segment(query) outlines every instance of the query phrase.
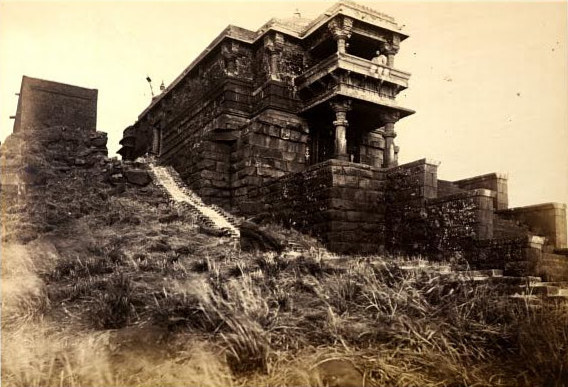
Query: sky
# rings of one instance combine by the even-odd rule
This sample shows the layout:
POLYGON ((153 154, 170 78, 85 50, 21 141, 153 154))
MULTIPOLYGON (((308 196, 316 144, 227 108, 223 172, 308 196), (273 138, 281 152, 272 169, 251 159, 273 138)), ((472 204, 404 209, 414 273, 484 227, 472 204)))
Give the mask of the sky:
MULTIPOLYGON (((403 42, 394 63, 396 68, 412 73, 410 87, 398 96, 399 103, 418 112, 396 124, 397 142, 400 147, 399 162, 403 163, 426 157, 441 162, 437 177, 447 180, 455 180, 491 172, 507 173, 509 179, 509 199, 511 207, 547 202, 568 202, 568 10, 566 1, 547 2, 413 1, 393 1, 364 1, 360 3, 393 16, 410 37, 403 42)), ((334 1, 260 1, 154 2, 114 1, 32 2, 0 0, 0 141, 11 132, 20 84, 23 75, 71 84, 99 90, 97 128, 109 134, 109 152, 114 156, 124 128, 132 124, 152 98, 146 76, 152 77, 155 92, 163 80, 167 86, 229 23, 254 30, 272 17, 292 17, 297 8, 304 17, 316 17, 332 5, 334 1)))

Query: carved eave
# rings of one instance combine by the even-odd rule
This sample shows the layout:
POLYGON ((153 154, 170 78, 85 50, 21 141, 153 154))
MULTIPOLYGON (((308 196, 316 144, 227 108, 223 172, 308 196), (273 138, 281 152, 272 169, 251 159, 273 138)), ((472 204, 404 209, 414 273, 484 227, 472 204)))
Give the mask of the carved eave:
MULTIPOLYGON (((295 79, 295 85, 300 90, 310 85, 329 74, 342 70, 359 74, 368 77, 372 77, 370 70, 373 65, 371 61, 351 55, 335 53, 316 65, 311 67, 301 75, 295 79)), ((410 74, 400 70, 388 67, 389 73, 376 81, 386 82, 395 85, 401 90, 406 89, 408 85, 410 74)))
POLYGON ((299 111, 300 114, 305 113, 324 103, 326 103, 337 97, 342 97, 360 101, 361 102, 369 104, 370 107, 375 107, 379 110, 398 111, 401 119, 415 113, 415 111, 401 106, 396 103, 396 101, 388 98, 381 97, 375 93, 363 93, 359 90, 355 90, 346 85, 338 84, 332 89, 324 93, 319 95, 306 103, 299 111))
MULTIPOLYGON (((393 40, 399 42, 405 39, 409 36, 401 32, 399 27, 392 17, 356 3, 344 0, 335 4, 320 16, 308 24, 301 33, 299 28, 289 26, 278 19, 271 19, 255 32, 241 27, 230 25, 225 28, 190 65, 186 67, 180 75, 159 95, 154 98, 150 104, 138 117, 140 119, 156 106, 201 62, 209 55, 217 49, 224 40, 231 39, 250 45, 256 44, 263 39, 266 34, 272 31, 278 32, 299 40, 303 40, 339 15, 385 30, 389 31, 394 35, 393 40)), ((353 32, 360 33, 356 25, 353 32)))
POLYGON ((401 32, 401 28, 394 20, 391 16, 378 12, 372 9, 355 3, 350 1, 341 1, 334 5, 311 23, 301 35, 302 38, 309 36, 329 21, 340 15, 351 18, 360 22, 389 31, 398 36, 400 41, 405 40, 410 35, 401 32))

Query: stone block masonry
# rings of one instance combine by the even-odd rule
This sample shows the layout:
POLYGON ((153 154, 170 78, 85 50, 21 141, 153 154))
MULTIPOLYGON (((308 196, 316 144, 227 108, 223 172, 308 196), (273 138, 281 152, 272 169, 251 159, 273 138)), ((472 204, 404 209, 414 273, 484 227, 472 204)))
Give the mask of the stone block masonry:
POLYGON ((14 125, 14 133, 24 130, 63 126, 71 128, 81 128, 86 131, 96 131, 97 101, 98 90, 91 89, 23 76, 14 125))
POLYGON ((396 96, 409 86, 410 74, 396 68, 394 62, 402 41, 407 38, 393 19, 350 1, 340 1, 316 19, 272 19, 255 32, 230 25, 159 95, 154 98, 132 126, 125 129, 119 153, 128 161, 147 154, 155 156, 160 164, 174 167, 186 184, 207 203, 214 203, 237 214, 276 221, 316 236, 333 251, 344 253, 392 253, 446 258, 459 255, 482 265, 492 260, 508 270, 532 270, 544 253, 566 247, 565 207, 508 210, 507 175, 494 173, 453 181, 438 180, 438 163, 424 159, 398 166, 397 127, 399 121, 415 112, 397 103, 396 96), (546 237, 542 245, 533 241, 538 237, 546 237))
POLYGON ((491 190, 495 192, 494 203, 494 209, 499 210, 508 209, 508 185, 507 183, 508 179, 506 175, 501 173, 491 173, 452 182, 454 185, 464 190, 478 189, 481 188, 491 190))
POLYGON ((331 251, 353 253, 378 253, 387 250, 406 254, 447 252, 452 253, 471 245, 476 240, 491 239, 493 230, 493 194, 490 190, 478 189, 440 198, 436 197, 436 176, 438 163, 423 159, 388 170, 340 160, 331 160, 309 167, 306 171, 282 177, 248 192, 249 200, 243 201, 239 209, 244 214, 274 220, 319 237, 331 251))
POLYGON ((545 236, 548 240, 550 245, 557 249, 563 249, 568 248, 566 218, 566 205, 558 203, 546 203, 544 204, 513 208, 506 210, 498 211, 497 214, 501 217, 508 220, 514 220, 526 225, 535 234, 545 236))

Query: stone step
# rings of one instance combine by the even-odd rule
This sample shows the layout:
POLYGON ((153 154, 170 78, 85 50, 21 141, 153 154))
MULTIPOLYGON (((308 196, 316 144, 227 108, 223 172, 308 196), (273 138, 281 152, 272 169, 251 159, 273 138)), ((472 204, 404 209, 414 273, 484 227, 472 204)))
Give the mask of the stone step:
POLYGON ((517 289, 516 294, 534 295, 541 296, 548 296, 559 295, 560 288, 553 286, 542 285, 530 286, 519 285, 517 289))
POLYGON ((546 297, 546 300, 549 301, 555 301, 564 303, 568 304, 568 294, 557 294, 555 295, 546 297))
POLYGON ((489 277, 493 283, 509 285, 524 285, 529 284, 533 285, 542 282, 541 277, 529 276, 518 277, 516 276, 503 276, 499 277, 489 277))
POLYGON ((470 277, 474 278, 479 277, 503 277, 503 270, 497 269, 486 269, 484 270, 469 270, 457 271, 456 274, 466 277, 470 277))
POLYGON ((568 281, 550 281, 545 282, 541 282, 536 284, 537 285, 543 285, 554 286, 558 287, 562 289, 568 289, 568 281))
POLYGON ((171 167, 161 167, 151 163, 150 169, 156 178, 155 180, 164 188, 166 192, 172 199, 173 205, 178 205, 192 214, 199 221, 204 225, 210 228, 225 232, 234 239, 240 238, 240 232, 234 219, 223 211, 219 207, 207 205, 187 187, 177 172, 171 167))
POLYGON ((511 295, 505 296, 509 301, 519 303, 523 305, 525 305, 530 308, 538 308, 542 306, 543 302, 543 298, 535 295, 529 295, 513 294, 515 295, 511 295))
POLYGON ((447 265, 421 265, 405 264, 398 267, 405 271, 425 272, 432 273, 447 274, 452 272, 451 266, 447 265))

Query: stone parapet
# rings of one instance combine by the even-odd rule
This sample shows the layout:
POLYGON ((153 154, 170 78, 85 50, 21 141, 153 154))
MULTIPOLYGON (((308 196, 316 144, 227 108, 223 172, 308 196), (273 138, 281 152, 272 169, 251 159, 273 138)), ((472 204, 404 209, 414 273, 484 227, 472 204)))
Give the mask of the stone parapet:
POLYGON ((429 199, 426 204, 428 211, 431 226, 439 229, 436 234, 438 238, 442 237, 449 240, 443 243, 444 245, 457 243, 464 238, 471 238, 477 240, 491 239, 493 235, 493 201, 495 194, 493 191, 485 189, 475 189, 469 191, 458 193, 440 198, 429 199))
POLYGON ((466 190, 481 188, 488 189, 494 191, 496 194, 494 198, 494 209, 499 210, 508 209, 508 178, 506 174, 500 173, 491 173, 460 180, 454 181, 453 184, 459 188, 466 190))
POLYGON ((538 235, 546 237, 549 244, 555 248, 560 249, 568 247, 567 236, 566 204, 558 203, 546 203, 542 204, 514 208, 498 211, 497 215, 505 219, 518 221, 528 226, 530 231, 538 235))

